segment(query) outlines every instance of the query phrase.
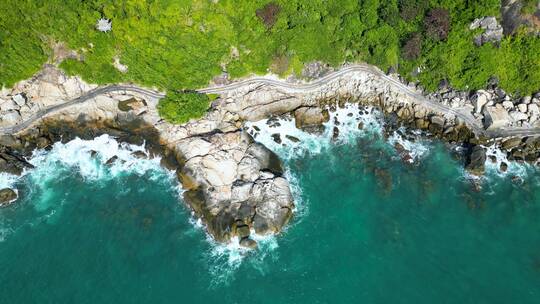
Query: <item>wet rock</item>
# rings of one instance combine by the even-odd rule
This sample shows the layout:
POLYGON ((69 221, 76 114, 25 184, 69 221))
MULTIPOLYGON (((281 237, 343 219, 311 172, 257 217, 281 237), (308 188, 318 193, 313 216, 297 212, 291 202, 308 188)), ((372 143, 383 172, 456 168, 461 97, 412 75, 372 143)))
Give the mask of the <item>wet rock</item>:
POLYGON ((503 173, 507 171, 508 169, 508 164, 504 162, 501 162, 499 169, 501 173, 502 171, 503 173))
POLYGON ((27 162, 23 157, 19 155, 15 152, 8 149, 2 149, 0 146, 0 172, 4 172, 16 175, 21 175, 24 169, 30 169, 35 167, 27 162))
POLYGON ((112 166, 118 159, 118 155, 117 157, 116 155, 112 157, 106 161, 105 165, 110 166, 112 166))
POLYGON ((250 229, 247 225, 243 225, 236 228, 236 232, 237 236, 241 238, 245 238, 249 237, 250 233, 250 229))
POLYGON ((221 242, 225 242, 229 241, 232 236, 233 225, 235 221, 233 216, 230 212, 226 210, 222 210, 215 216, 210 218, 208 222, 207 227, 209 231, 216 240, 221 242))
POLYGON ((18 196, 17 197, 17 193, 14 190, 9 188, 5 188, 0 190, 0 206, 6 206, 10 204, 16 200, 18 196))
POLYGON ((0 146, 12 147, 20 147, 21 145, 21 141, 13 136, 11 135, 0 135, 0 146))
POLYGON ((483 175, 485 169, 486 153, 486 149, 478 145, 474 145, 470 150, 470 152, 467 165, 466 166, 467 171, 472 174, 478 176, 483 175))
POLYGON ((333 137, 332 135, 333 140, 337 140, 339 136, 340 132, 339 133, 339 128, 336 126, 334 126, 333 131, 333 137))
POLYGON ((258 248, 257 242, 256 241, 249 238, 243 238, 242 240, 241 238, 239 245, 245 248, 246 248, 254 250, 258 248))
POLYGON ((285 135, 286 138, 295 143, 300 142, 300 141, 301 140, 296 137, 289 135, 285 135))
POLYGON ((272 138, 274 142, 278 143, 276 144, 280 144, 282 143, 281 136, 279 133, 275 133, 271 135, 272 138))
POLYGON ((131 153, 132 156, 136 158, 143 159, 145 159, 149 156, 143 151, 142 151, 138 150, 140 151, 135 151, 131 153))
POLYGON ((510 150, 519 146, 522 142, 522 138, 511 138, 502 142, 501 147, 506 150, 510 150))

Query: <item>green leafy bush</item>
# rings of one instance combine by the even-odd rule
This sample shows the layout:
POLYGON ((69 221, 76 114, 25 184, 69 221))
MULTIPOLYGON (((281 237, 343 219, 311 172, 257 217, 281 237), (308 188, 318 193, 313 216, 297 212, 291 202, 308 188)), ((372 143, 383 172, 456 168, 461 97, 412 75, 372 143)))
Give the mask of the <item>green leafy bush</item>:
POLYGON ((209 107, 211 100, 215 97, 195 92, 167 92, 167 96, 160 100, 157 107, 160 116, 170 123, 180 124, 188 122, 191 118, 198 118, 202 117, 209 107))

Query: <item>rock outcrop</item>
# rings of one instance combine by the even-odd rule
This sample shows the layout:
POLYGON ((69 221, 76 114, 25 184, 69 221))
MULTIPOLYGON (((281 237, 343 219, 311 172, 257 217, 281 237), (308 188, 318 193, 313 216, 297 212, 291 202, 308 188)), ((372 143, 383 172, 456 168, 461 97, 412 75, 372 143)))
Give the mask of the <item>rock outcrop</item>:
POLYGON ((0 189, 0 207, 6 206, 14 202, 18 197, 17 193, 12 189, 8 188, 4 188, 6 189, 0 189))

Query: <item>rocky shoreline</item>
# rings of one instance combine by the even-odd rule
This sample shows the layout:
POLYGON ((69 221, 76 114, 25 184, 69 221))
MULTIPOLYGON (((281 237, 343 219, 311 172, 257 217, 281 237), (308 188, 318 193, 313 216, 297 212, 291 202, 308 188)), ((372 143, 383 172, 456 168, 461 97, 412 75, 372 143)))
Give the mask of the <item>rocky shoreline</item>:
MULTIPOLYGON (((214 239, 225 243, 236 237, 244 247, 254 248, 258 245, 249 235, 279 233, 293 216, 294 204, 288 181, 282 176, 281 162, 273 152, 255 141, 244 129, 245 123, 282 115, 293 115, 297 127, 316 133, 330 117, 329 112, 348 103, 357 103, 378 107, 384 112, 390 125, 424 130, 447 141, 464 144, 469 148, 467 169, 474 174, 482 174, 486 157, 483 145, 494 144, 493 139, 477 132, 483 124, 495 131, 502 122, 499 114, 510 106, 506 97, 497 99, 480 97, 497 92, 496 88, 467 95, 443 89, 438 93, 442 106, 446 103, 454 104, 452 111, 444 111, 445 107, 420 100, 410 93, 399 89, 385 77, 358 70, 308 89, 280 88, 271 84, 249 83, 223 91, 203 118, 181 125, 172 125, 162 120, 155 109, 160 95, 141 92, 116 91, 94 96, 83 103, 70 105, 49 113, 17 133, 0 135, 0 172, 18 174, 32 166, 25 160, 35 148, 46 148, 56 141, 66 142, 76 137, 91 139, 102 134, 108 134, 124 142, 139 144, 145 143, 151 155, 161 155, 163 166, 176 171, 184 190, 184 201, 203 222, 214 239)), ((31 79, 20 83, 10 90, 3 90, 0 95, 1 128, 19 124, 44 108, 63 104, 96 88, 75 77, 69 77, 55 67, 47 66, 42 72, 31 79)), ((519 136, 506 139, 500 138, 495 141, 509 152, 510 159, 537 162, 540 155, 540 137, 519 136)), ((511 107, 527 115, 527 124, 536 123, 535 105, 540 103, 536 95, 511 107)), ((524 127, 525 120, 510 120, 504 126, 524 127)), ((13 201, 12 193, 5 195, 13 201)), ((412 91, 418 88, 409 85, 412 91)))

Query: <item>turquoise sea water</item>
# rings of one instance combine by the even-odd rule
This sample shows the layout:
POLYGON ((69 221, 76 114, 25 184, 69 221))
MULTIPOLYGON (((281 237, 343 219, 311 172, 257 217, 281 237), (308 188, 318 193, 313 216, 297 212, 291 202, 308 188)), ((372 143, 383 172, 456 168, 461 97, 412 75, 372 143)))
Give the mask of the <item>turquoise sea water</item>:
POLYGON ((499 176, 491 163, 481 191, 476 192, 447 146, 433 141, 401 142, 420 151, 414 164, 404 163, 388 142, 375 131, 364 134, 349 134, 344 129, 340 143, 330 144, 329 140, 295 133, 304 143, 295 148, 273 145, 263 133, 257 138, 278 152, 285 160, 298 204, 296 218, 281 236, 261 239, 259 252, 242 252, 237 247, 214 244, 179 200, 179 188, 173 176, 159 167, 157 161, 134 160, 128 154, 131 147, 110 151, 115 142, 105 136, 91 142, 78 142, 55 146, 51 152, 38 154, 32 161, 41 167, 17 180, 1 176, 0 183, 17 185, 22 198, 18 203, 0 210, 0 303, 425 303, 540 303, 540 174, 526 166, 512 164, 510 174, 499 176), (114 153, 125 163, 109 167, 101 164, 114 153), (89 150, 98 150, 98 157, 91 158, 89 150), (511 177, 521 175, 521 181, 511 177))

